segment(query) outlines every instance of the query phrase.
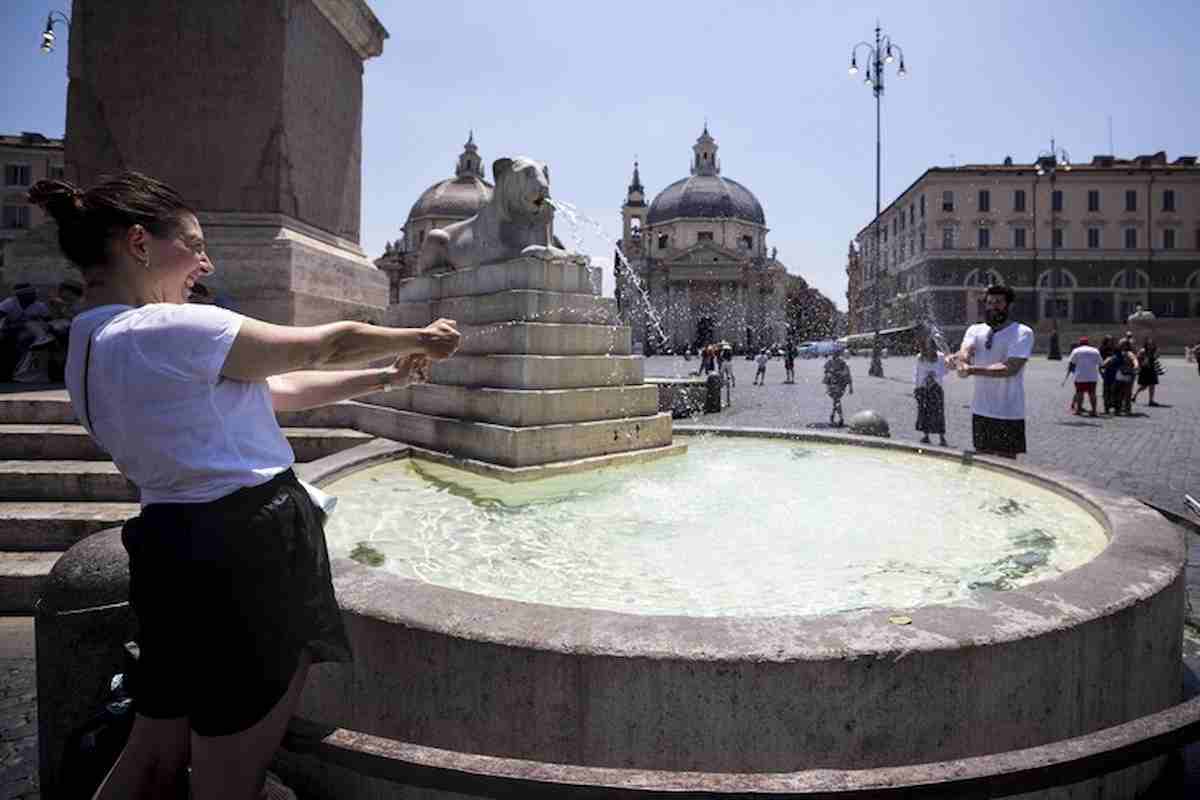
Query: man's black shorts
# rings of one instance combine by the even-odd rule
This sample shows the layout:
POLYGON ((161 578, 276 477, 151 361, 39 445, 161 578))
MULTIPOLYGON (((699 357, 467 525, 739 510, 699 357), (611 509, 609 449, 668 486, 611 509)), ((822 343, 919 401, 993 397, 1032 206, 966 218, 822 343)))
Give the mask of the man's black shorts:
POLYGON ((1002 419, 976 415, 972 415, 972 423, 974 448, 978 452, 993 452, 1014 455, 1026 452, 1025 419, 1002 419))
POLYGON ((314 661, 350 661, 350 650, 333 590, 321 513, 290 470, 261 485, 245 488, 210 503, 151 504, 124 525, 122 539, 130 558, 130 601, 138 620, 139 659, 130 684, 136 713, 156 719, 188 718, 191 729, 203 736, 227 735, 245 730, 264 717, 286 692, 303 649, 311 650, 314 661))

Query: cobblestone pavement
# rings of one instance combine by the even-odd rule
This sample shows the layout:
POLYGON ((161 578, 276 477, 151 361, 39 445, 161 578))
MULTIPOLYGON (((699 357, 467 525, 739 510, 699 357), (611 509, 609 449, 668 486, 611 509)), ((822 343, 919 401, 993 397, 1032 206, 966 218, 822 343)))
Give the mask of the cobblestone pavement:
POLYGON ((37 752, 36 690, 32 618, 0 618, 0 800, 34 800, 38 799, 37 752))

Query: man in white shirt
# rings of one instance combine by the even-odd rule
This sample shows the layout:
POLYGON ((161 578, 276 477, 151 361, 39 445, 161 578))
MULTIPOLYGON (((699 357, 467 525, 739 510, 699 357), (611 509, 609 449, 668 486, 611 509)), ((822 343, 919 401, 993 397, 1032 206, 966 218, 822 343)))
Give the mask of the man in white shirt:
POLYGON ((1077 346, 1069 356, 1069 369, 1075 373, 1075 393, 1073 405, 1075 415, 1083 415, 1083 397, 1087 394, 1091 407, 1090 417, 1097 417, 1096 385, 1100 377, 1101 354, 1097 348, 1090 346, 1088 336, 1081 336, 1077 346))
POLYGON ((960 377, 976 377, 972 402, 974 447, 978 453, 1014 458, 1017 454, 1026 452, 1023 368, 1031 354, 1034 338, 1032 328, 1009 319, 1009 310, 1015 296, 1011 287, 994 285, 988 288, 985 296, 986 322, 972 325, 966 330, 959 353, 947 357, 947 366, 956 369, 960 377))

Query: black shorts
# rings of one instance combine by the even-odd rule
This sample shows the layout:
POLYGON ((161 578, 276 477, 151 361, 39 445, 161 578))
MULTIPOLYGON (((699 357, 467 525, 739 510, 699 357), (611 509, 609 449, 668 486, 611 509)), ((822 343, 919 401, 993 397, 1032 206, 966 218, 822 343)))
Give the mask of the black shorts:
POLYGON ((125 524, 122 538, 130 562, 130 601, 137 618, 139 657, 130 685, 135 712, 154 719, 188 718, 192 730, 207 737, 241 732, 262 719, 286 692, 302 651, 308 648, 315 661, 350 661, 350 649, 333 589, 321 514, 290 469, 260 486, 245 488, 210 503, 152 504, 125 524))
POLYGON ((1021 419, 1001 419, 977 415, 972 415, 973 442, 975 450, 980 452, 987 451, 1014 455, 1026 452, 1025 420, 1021 419))

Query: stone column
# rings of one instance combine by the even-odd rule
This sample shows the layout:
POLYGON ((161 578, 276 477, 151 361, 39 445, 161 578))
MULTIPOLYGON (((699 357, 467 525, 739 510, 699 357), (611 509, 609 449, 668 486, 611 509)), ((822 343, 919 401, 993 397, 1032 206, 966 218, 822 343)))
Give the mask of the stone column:
MULTIPOLYGON (((249 3, 238 0, 165 0, 143 5, 132 15, 125 0, 73 0, 65 154, 68 177, 86 187, 108 172, 133 168, 161 178, 179 190, 198 211, 218 274, 205 281, 220 294, 228 294, 240 311, 279 323, 305 324, 344 318, 382 318, 388 300, 386 275, 372 265, 360 247, 362 62, 381 53, 387 33, 363 0, 301 0, 249 3)), ((52 286, 67 263, 58 258, 60 273, 20 274, 39 264, 38 254, 17 249, 9 278, 52 286)), ((30 237, 31 248, 54 236, 30 237)))

